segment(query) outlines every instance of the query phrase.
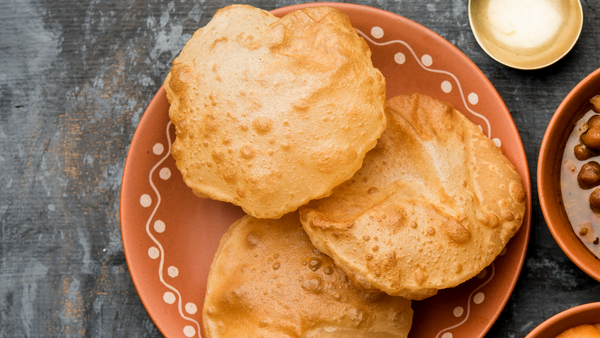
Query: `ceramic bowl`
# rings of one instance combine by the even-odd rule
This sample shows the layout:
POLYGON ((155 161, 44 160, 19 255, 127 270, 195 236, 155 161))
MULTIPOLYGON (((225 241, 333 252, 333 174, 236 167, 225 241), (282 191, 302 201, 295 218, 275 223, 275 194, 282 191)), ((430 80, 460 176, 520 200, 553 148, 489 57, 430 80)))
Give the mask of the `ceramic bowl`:
POLYGON ((600 259, 596 258, 587 248, 574 232, 564 207, 560 183, 562 159, 567 139, 572 131, 576 121, 581 118, 590 99, 594 96, 600 94, 600 68, 581 81, 566 97, 559 106, 551 120, 545 133, 540 150, 537 169, 538 191, 541 207, 548 227, 556 241, 565 253, 577 266, 594 279, 600 282, 600 259))
POLYGON ((529 333, 525 338, 554 338, 561 333, 568 329, 579 325, 600 323, 600 302, 597 302, 578 306, 564 311, 550 318, 541 324, 529 333))

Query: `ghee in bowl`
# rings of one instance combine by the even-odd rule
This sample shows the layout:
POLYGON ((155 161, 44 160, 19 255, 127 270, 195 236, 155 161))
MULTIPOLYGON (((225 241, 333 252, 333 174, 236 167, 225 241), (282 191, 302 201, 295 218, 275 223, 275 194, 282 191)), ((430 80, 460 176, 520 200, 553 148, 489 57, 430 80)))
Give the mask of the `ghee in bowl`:
POLYGON ((483 50, 491 57, 502 64, 517 69, 538 69, 551 65, 563 57, 572 49, 579 37, 583 24, 583 12, 580 0, 469 0, 469 21, 475 38, 483 50))

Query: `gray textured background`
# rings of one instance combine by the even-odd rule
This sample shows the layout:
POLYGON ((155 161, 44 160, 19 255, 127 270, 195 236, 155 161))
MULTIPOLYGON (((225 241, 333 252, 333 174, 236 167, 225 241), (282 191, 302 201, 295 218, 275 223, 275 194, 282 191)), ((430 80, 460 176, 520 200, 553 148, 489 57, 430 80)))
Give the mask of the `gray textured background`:
MULTIPOLYGON (((119 216, 119 192, 128 146, 141 116, 168 72, 173 59, 196 29, 206 24, 217 9, 234 2, 210 0, 108 0, 104 1, 46 0, 0 0, 0 337, 162 337, 142 306, 130 278, 121 243, 119 216)), ((538 151, 547 124, 562 99, 581 79, 599 67, 600 1, 583 1, 585 22, 581 38, 571 53, 555 65, 539 71, 519 71, 502 66, 488 57, 476 43, 468 23, 467 0, 377 0, 354 2, 397 13, 426 26, 450 41, 476 63, 497 89, 511 112, 522 138, 528 158, 533 183, 534 199, 531 239, 523 271, 510 301, 487 337, 522 337, 547 318, 572 306, 600 300, 600 284, 583 273, 562 253, 547 229, 537 198, 536 172, 538 151)), ((268 10, 302 2, 256 0, 243 2, 268 10)))

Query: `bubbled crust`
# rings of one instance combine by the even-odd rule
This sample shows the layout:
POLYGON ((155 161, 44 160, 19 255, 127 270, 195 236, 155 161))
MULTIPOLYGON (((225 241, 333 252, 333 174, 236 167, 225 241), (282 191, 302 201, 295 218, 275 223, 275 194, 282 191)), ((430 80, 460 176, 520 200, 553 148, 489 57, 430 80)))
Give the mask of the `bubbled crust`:
POLYGON ((242 207, 248 214, 261 218, 278 218, 313 199, 329 195, 335 186, 350 178, 361 166, 365 153, 374 147, 385 126, 385 81, 381 73, 372 66, 370 49, 351 25, 346 15, 335 9, 327 7, 312 7, 293 12, 280 19, 267 12, 245 5, 232 5, 219 10, 209 24, 195 33, 175 60, 164 84, 170 104, 169 117, 176 127, 176 139, 172 148, 172 154, 185 182, 199 196, 233 203, 242 207))
POLYGON ((300 224, 298 213, 294 212, 276 220, 258 219, 247 215, 232 225, 221 241, 210 270, 203 312, 203 324, 207 338, 230 337, 295 337, 314 338, 355 337, 370 338, 377 337, 394 338, 407 337, 411 326, 413 313, 410 301, 400 297, 393 297, 380 292, 365 292, 356 288, 342 271, 334 266, 331 259, 314 248, 300 224))
POLYGON ((376 147, 366 155, 363 166, 352 178, 335 189, 330 197, 311 202, 300 209, 302 224, 315 246, 333 258, 337 266, 343 269, 358 286, 367 289, 380 289, 391 295, 398 295, 417 300, 434 295, 438 290, 455 286, 474 276, 491 263, 518 230, 524 217, 526 196, 518 173, 499 148, 463 115, 448 104, 424 95, 414 94, 409 96, 398 96, 388 101, 386 110, 388 125, 376 147))

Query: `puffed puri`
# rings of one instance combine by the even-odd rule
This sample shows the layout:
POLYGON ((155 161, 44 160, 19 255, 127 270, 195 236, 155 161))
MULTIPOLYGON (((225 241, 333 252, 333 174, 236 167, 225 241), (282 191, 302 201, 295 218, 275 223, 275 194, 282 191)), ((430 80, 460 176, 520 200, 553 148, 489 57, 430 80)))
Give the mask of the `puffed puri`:
POLYGON ((334 259, 336 265, 346 272, 356 285, 364 289, 382 290, 389 294, 419 300, 435 295, 439 290, 454 287, 475 276, 493 261, 519 229, 523 221, 526 207, 526 196, 520 175, 502 151, 469 120, 449 104, 421 94, 396 96, 388 101, 386 110, 388 125, 376 147, 366 155, 363 166, 350 180, 335 188, 332 196, 310 202, 299 210, 303 226, 315 246, 334 259))
POLYGON ((298 213, 294 212, 277 219, 262 219, 246 216, 234 223, 222 238, 210 269, 203 311, 203 326, 207 338, 231 337, 281 337, 326 338, 344 337, 371 338, 406 338, 412 325, 413 311, 409 300, 399 297, 393 297, 381 292, 368 292, 357 289, 342 271, 335 266, 330 258, 315 249, 301 226, 298 213))
POLYGON ((385 127, 385 80, 380 71, 373 67, 369 47, 352 26, 347 15, 331 7, 311 7, 292 12, 280 19, 267 12, 247 5, 232 5, 219 10, 208 24, 196 32, 176 59, 164 83, 170 105, 169 116, 176 128, 176 139, 172 148, 172 154, 186 184, 199 196, 232 203, 242 207, 246 213, 259 218, 278 218, 311 200, 328 196, 333 188, 351 177, 361 166, 365 153, 374 147, 385 127))

